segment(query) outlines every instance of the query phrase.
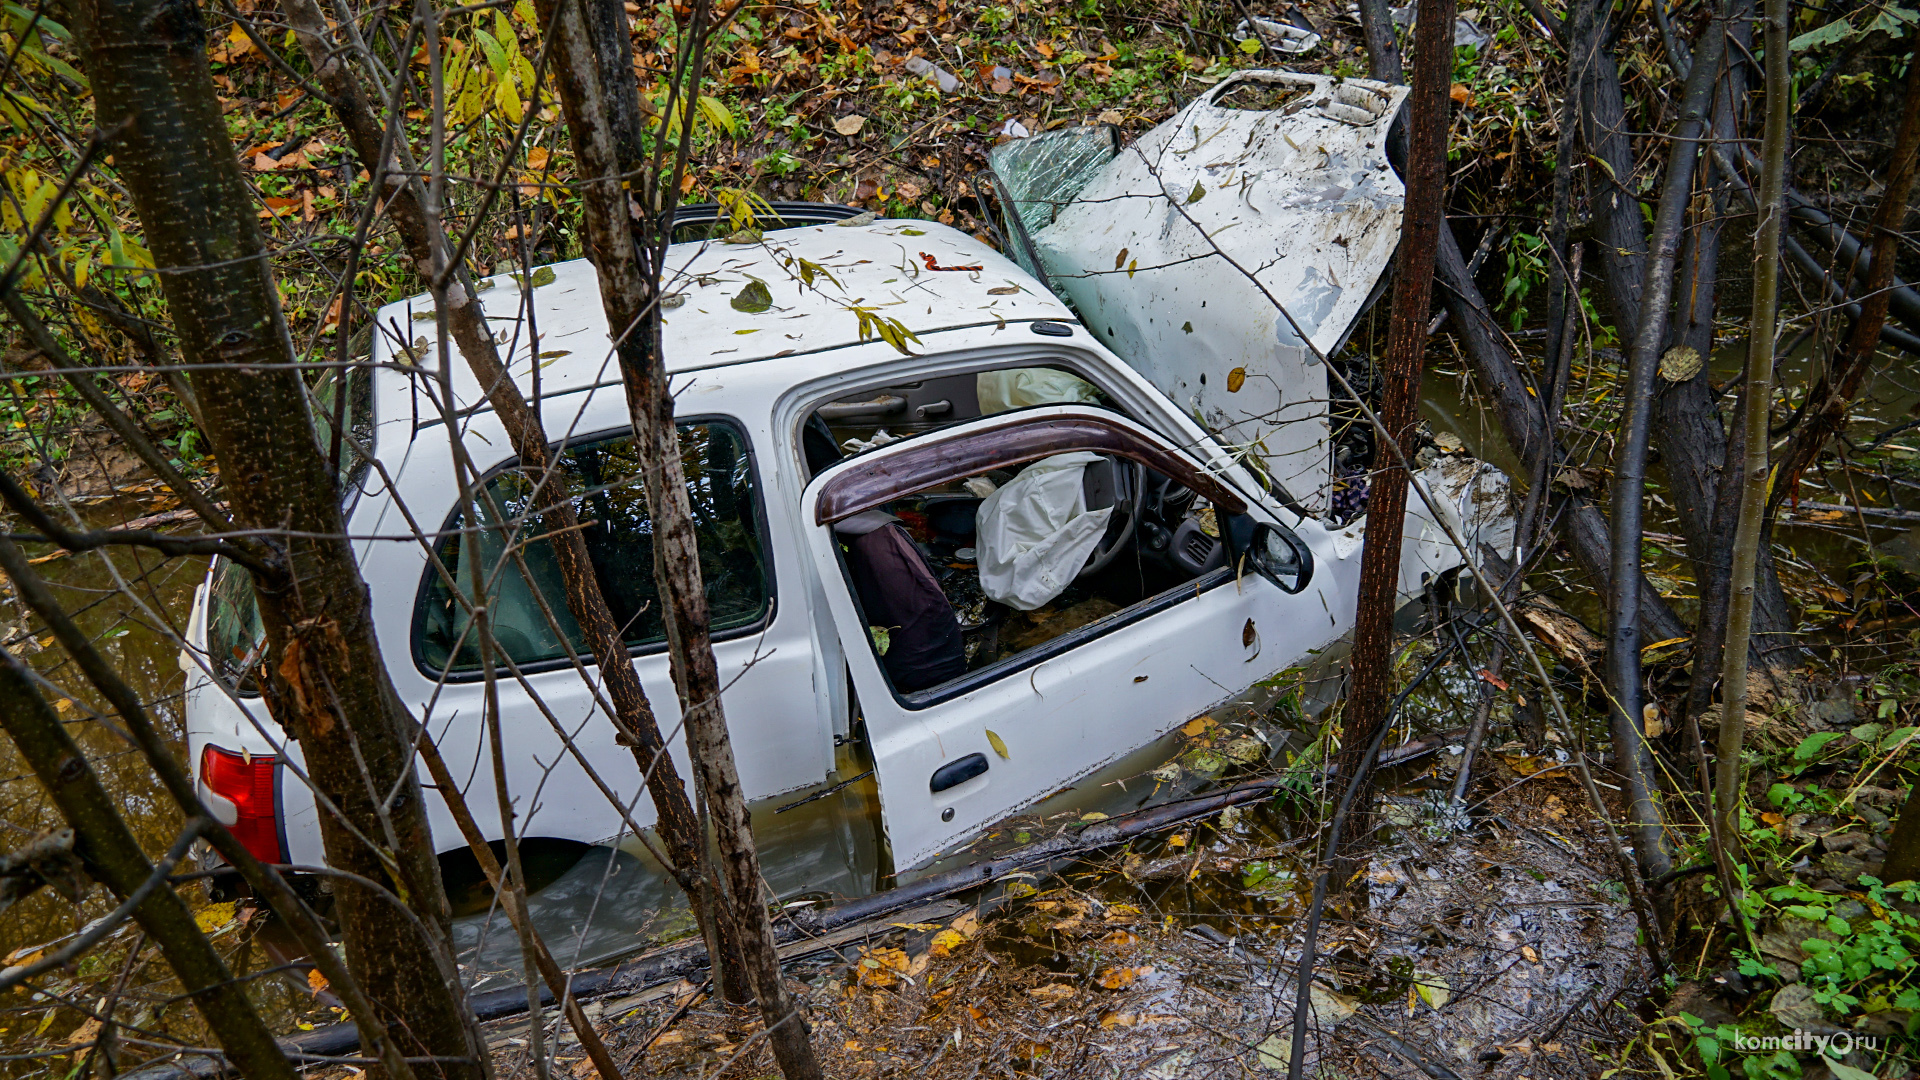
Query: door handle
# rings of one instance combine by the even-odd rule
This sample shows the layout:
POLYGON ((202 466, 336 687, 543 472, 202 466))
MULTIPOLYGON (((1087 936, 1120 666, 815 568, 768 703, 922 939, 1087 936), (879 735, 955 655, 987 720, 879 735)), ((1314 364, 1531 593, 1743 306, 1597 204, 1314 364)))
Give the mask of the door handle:
POLYGON ((930 792, 937 793, 944 791, 984 774, 989 768, 989 762, 984 754, 977 752, 942 766, 933 773, 930 782, 930 792))
POLYGON ((820 407, 817 412, 822 419, 832 421, 867 416, 883 416, 904 411, 908 400, 900 395, 884 394, 872 400, 855 402, 831 402, 820 407))

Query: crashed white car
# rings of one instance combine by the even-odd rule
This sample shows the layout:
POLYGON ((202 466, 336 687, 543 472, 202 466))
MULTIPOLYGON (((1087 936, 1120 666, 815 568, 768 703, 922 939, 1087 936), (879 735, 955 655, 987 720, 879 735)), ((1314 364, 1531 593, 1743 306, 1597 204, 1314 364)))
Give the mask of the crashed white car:
MULTIPOLYGON (((755 244, 677 244, 664 334, 729 726, 747 794, 757 800, 836 783, 836 744, 860 740, 875 770, 893 867, 903 872, 1338 639, 1353 620, 1359 527, 1329 528, 1309 505, 1326 478, 1326 391, 1264 311, 1195 272, 1218 273, 1201 260, 1134 272, 1091 238, 1079 258, 1124 270, 1064 286, 1085 320, 1037 278, 978 239, 929 221, 859 220, 771 230, 755 244), (1300 415, 1218 419, 1191 391, 1210 374, 1224 393, 1259 381, 1300 415), (1165 336, 1120 334, 1142 320, 1220 352, 1163 352, 1165 336), (872 333, 875 314, 913 331, 910 354, 872 333), (1163 299, 1181 281, 1241 310, 1163 299), (1257 424, 1277 455, 1250 459, 1243 421, 1257 424), (1265 339, 1234 344, 1229 323, 1254 319, 1265 339)), ((496 636, 524 681, 499 673, 510 782, 527 839, 596 845, 624 831, 609 791, 644 828, 653 817, 634 762, 567 653, 580 645, 539 520, 520 513, 530 487, 488 402, 456 355, 449 414, 430 363, 430 300, 420 298, 383 309, 371 383, 354 408, 380 469, 359 472, 348 515, 388 668, 399 693, 437 738, 455 775, 484 775, 483 671, 459 604, 406 524, 417 521, 463 588, 474 559, 493 583, 488 605, 496 636), (466 523, 459 510, 447 426, 454 426, 506 520, 466 523), (506 555, 522 543, 527 575, 506 555)), ((592 266, 577 260, 534 276, 529 322, 521 285, 503 274, 477 297, 514 349, 511 372, 538 405, 575 482, 590 553, 664 730, 677 728, 652 569, 651 528, 592 266)), ((322 862, 315 801, 296 775, 301 758, 248 689, 258 640, 245 573, 218 565, 198 596, 190 632, 187 745, 205 795, 257 854, 272 861, 322 862)), ((1373 283, 1341 268, 1343 296, 1319 308, 1331 346, 1373 283)), ((1378 163, 1390 107, 1338 121, 1365 127, 1378 163)), ((433 800, 433 834, 444 852, 465 847, 445 808, 433 800)), ((1040 241, 1070 252, 1070 208, 1040 241)), ((1377 279, 1393 243, 1369 232, 1370 272, 1377 279)), ((1407 569, 1407 592, 1444 559, 1430 551, 1407 569)), ((1398 197, 1391 172, 1371 178, 1370 200, 1398 197)), ((1205 182, 1223 207, 1242 196, 1223 178, 1205 182)), ((1409 543, 1434 543, 1416 502, 1409 543)), ((1264 112, 1258 122, 1284 130, 1294 114, 1264 112)), ((1397 234, 1398 210, 1368 226, 1397 234)))

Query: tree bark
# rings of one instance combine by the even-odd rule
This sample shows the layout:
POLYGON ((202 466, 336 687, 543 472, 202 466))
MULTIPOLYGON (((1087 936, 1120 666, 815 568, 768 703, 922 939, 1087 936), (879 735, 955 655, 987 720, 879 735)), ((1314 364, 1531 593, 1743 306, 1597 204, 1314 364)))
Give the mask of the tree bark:
MULTIPOLYGON (((507 433, 523 470, 540 479, 538 507, 562 582, 568 611, 578 624, 601 677, 622 742, 630 744, 656 809, 657 829, 667 849, 667 868, 689 897, 698 920, 706 924, 705 901, 699 878, 701 835, 698 820, 653 711, 599 583, 564 479, 556 476, 550 441, 539 417, 513 381, 501 359, 466 270, 462 266, 444 287, 451 300, 444 311, 451 335, 507 433)), ((334 109, 369 176, 385 179, 386 209, 421 274, 431 278, 435 252, 449 247, 444 229, 425 212, 418 180, 397 176, 379 163, 393 159, 384 128, 359 76, 345 60, 344 45, 329 40, 328 22, 315 0, 281 0, 281 8, 314 69, 316 81, 334 98, 334 109)))
POLYGON ((282 575, 254 583, 271 657, 262 681, 272 715, 302 744, 306 765, 326 808, 319 816, 329 864, 372 880, 388 880, 424 925, 425 937, 383 898, 347 881, 335 891, 349 967, 378 1007, 390 1036, 411 1054, 441 1057, 447 1078, 482 1077, 484 1046, 464 1007, 450 941, 446 900, 406 737, 413 723, 388 680, 368 610, 368 595, 346 536, 335 475, 316 439, 249 189, 240 174, 207 66, 204 30, 197 5, 185 0, 77 0, 75 5, 101 125, 126 123, 115 153, 154 260, 238 527, 277 537, 282 575))
MULTIPOLYGON (((813 1080, 821 1075, 804 1013, 781 976, 744 798, 727 733, 701 575, 660 338, 659 278, 679 170, 628 177, 637 199, 625 191, 623 164, 611 118, 623 110, 608 108, 598 59, 581 6, 564 0, 541 0, 540 11, 553 25, 554 73, 579 171, 585 235, 626 390, 655 532, 655 573, 672 666, 697 781, 714 825, 721 873, 715 910, 735 926, 747 982, 756 996, 775 1056, 788 1080, 813 1080), (642 248, 633 242, 636 232, 657 242, 642 248)), ((697 92, 708 7, 697 0, 684 33, 689 44, 679 59, 685 95, 697 92)), ((692 124, 683 123, 679 151, 683 161, 692 124)))
MULTIPOLYGON (((0 649, 0 721, 25 762, 32 769, 76 837, 75 851, 90 874, 124 902, 156 872, 82 751, 67 732, 57 713, 34 685, 23 661, 0 649)), ((151 890, 131 915, 156 943, 228 1056, 246 1076, 295 1080, 296 1073, 266 1025, 197 925, 191 912, 169 884, 151 890)))
POLYGON ((1686 85, 1655 219, 1646 268, 1646 287, 1639 299, 1640 318, 1631 343, 1625 393, 1624 436, 1618 444, 1612 478, 1612 574, 1609 593, 1609 639, 1606 659, 1610 724, 1616 767, 1626 783, 1630 830, 1640 868, 1647 882, 1659 881, 1671 867, 1652 753, 1644 735, 1638 579, 1642 577, 1641 541, 1647 455, 1656 378, 1668 332, 1677 257, 1691 197, 1700 139, 1708 124, 1726 41, 1724 6, 1705 26, 1686 85))
MULTIPOLYGON (((1452 51, 1454 12, 1453 0, 1426 0, 1415 28, 1416 59, 1407 130, 1406 206, 1393 291, 1388 346, 1381 368, 1383 438, 1393 437, 1402 454, 1397 460, 1385 447, 1376 450, 1370 485, 1350 667, 1351 672, 1340 761, 1346 775, 1355 776, 1378 730, 1386 723, 1393 678, 1391 657, 1394 615, 1397 609, 1401 551, 1409 476, 1399 460, 1411 461, 1418 448, 1419 397, 1437 248, 1445 226, 1446 154, 1450 112, 1451 63, 1452 51)), ((1363 815, 1371 802, 1371 779, 1366 779, 1352 803, 1363 815)), ((1365 844, 1372 830, 1355 828, 1348 835, 1347 847, 1365 844)))

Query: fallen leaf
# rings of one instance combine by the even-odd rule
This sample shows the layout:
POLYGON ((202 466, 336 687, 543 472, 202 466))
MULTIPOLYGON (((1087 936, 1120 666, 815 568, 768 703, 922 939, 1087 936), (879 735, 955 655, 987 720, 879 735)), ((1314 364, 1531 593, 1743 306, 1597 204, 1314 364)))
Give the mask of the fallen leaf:
POLYGON ((310 992, 317 995, 327 990, 330 982, 323 973, 316 967, 309 970, 306 980, 310 992))
POLYGON ((1238 393, 1244 385, 1247 375, 1245 367, 1236 367, 1229 372, 1227 378, 1227 388, 1230 393, 1238 393))
POLYGON ((976 912, 968 911, 954 918, 949 925, 951 929, 970 939, 977 934, 979 926, 979 918, 976 912))
POLYGON ((930 955, 937 957, 944 957, 950 955, 953 950, 967 941, 967 936, 953 929, 947 929, 939 932, 932 938, 929 949, 930 955))
POLYGON ((1417 973, 1414 987, 1420 998, 1435 1010, 1442 1008, 1451 997, 1450 986, 1445 977, 1435 974, 1417 973))
POLYGON ((1129 252, 1129 248, 1123 247, 1115 257, 1114 265, 1114 269, 1118 270, 1125 265, 1129 252))
POLYGON ((1524 958, 1530 963, 1539 964, 1540 960, 1538 954, 1531 946, 1523 945, 1520 950, 1524 958))
POLYGON ((1010 754, 1004 741, 997 733, 990 729, 986 729, 984 733, 991 747, 1000 758, 1010 760, 1010 754))
POLYGON ((1690 346, 1678 345, 1669 349, 1662 357, 1658 366, 1660 376, 1670 382, 1681 382, 1689 380, 1699 374, 1703 365, 1702 359, 1698 351, 1690 346))
POLYGON ((204 933, 210 934, 232 922, 234 918, 236 903, 229 902, 209 905, 195 914, 195 925, 204 933))
POLYGON ((1074 988, 1065 984, 1055 983, 1026 991, 1028 995, 1049 1003, 1057 1003, 1062 1002, 1074 996, 1075 992, 1074 988))
POLYGON ((1136 1015, 1132 1013, 1111 1012, 1103 1015, 1100 1020, 1100 1026, 1102 1030, 1108 1030, 1115 1027, 1132 1027, 1136 1021, 1136 1015))
POLYGON ((860 134, 867 118, 859 114, 850 114, 837 119, 833 124, 834 130, 841 135, 851 137, 860 134))
POLYGON ((1462 84, 1452 84, 1449 95, 1452 101, 1463 107, 1472 106, 1474 98, 1469 88, 1462 84))
POLYGON ((1116 947, 1126 946, 1137 944, 1140 939, 1129 931, 1121 929, 1113 931, 1105 937, 1100 940, 1100 944, 1116 947))
POLYGON ((1209 728, 1216 726, 1216 722, 1208 715, 1203 715, 1182 726, 1181 732, 1188 737, 1197 737, 1209 728))
POLYGON ((987 295, 1017 295, 1023 291, 1019 286, 1002 286, 989 289, 987 295))
POLYGON ((763 281, 753 280, 730 300, 730 305, 737 311, 754 314, 763 313, 772 307, 772 298, 768 287, 763 281))
POLYGON ((1152 967, 1111 967, 1097 975, 1097 981, 1102 987, 1112 990, 1122 990, 1132 985, 1140 976, 1151 973, 1152 967))

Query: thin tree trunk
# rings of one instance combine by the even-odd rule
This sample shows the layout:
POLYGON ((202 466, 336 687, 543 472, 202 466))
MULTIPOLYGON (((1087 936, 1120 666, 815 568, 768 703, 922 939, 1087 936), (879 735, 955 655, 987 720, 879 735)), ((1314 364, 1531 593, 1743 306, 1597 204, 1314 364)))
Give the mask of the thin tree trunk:
POLYGON ((1803 471, 1814 462, 1830 440, 1844 428, 1848 415, 1866 384, 1890 305, 1896 255, 1916 177, 1916 158, 1920 156, 1920 49, 1909 52, 1902 118, 1892 155, 1885 171, 1885 188, 1872 222, 1871 261, 1867 269, 1860 315, 1855 319, 1845 345, 1810 392, 1805 417, 1782 455, 1779 476, 1768 501, 1769 517, 1792 494, 1803 471))
MULTIPOLYGON (((124 903, 156 872, 80 747, 74 742, 57 713, 34 685, 24 661, 0 649, 0 721, 25 762, 32 769, 75 835, 75 851, 88 872, 124 903)), ((164 883, 150 889, 131 915, 159 947, 226 1054, 246 1076, 294 1080, 296 1072, 253 1007, 172 886, 164 883)), ((189 818, 196 827, 202 819, 189 818)))
MULTIPOLYGON (((1451 61, 1454 12, 1453 0, 1426 0, 1415 26, 1415 65, 1407 129, 1406 206, 1393 291, 1388 346, 1381 368, 1383 438, 1393 437, 1409 462, 1418 448, 1418 408, 1437 247, 1445 227, 1446 151, 1450 111, 1451 61)), ((1386 722, 1393 677, 1391 657, 1408 483, 1406 471, 1386 449, 1377 450, 1370 486, 1351 659, 1351 682, 1347 698, 1340 764, 1353 777, 1380 727, 1386 722)), ((1371 801, 1371 779, 1364 781, 1353 803, 1356 812, 1366 813, 1371 801)), ((1348 832, 1348 850, 1368 841, 1369 828, 1348 832)))
POLYGON ((1618 445, 1612 479, 1612 573, 1609 594, 1609 639, 1607 661, 1610 724, 1616 767, 1626 783, 1630 831, 1640 869, 1648 882, 1657 881, 1671 868, 1651 751, 1644 736, 1639 595, 1646 468, 1656 374, 1667 338, 1676 260, 1691 198, 1700 137, 1707 128, 1726 38, 1723 10, 1707 21, 1686 86, 1657 211, 1646 266, 1646 287, 1639 300, 1640 319, 1630 347, 1623 421, 1624 437, 1618 445))
MULTIPOLYGON (((593 568, 564 477, 555 476, 550 438, 503 363, 464 266, 444 288, 464 302, 447 304, 445 314, 453 340, 489 399, 525 471, 538 481, 541 515, 564 590, 567 609, 577 623, 600 674, 621 740, 632 748, 641 776, 652 776, 648 791, 656 808, 657 829, 667 849, 666 868, 687 895, 702 926, 708 922, 699 869, 702 838, 697 817, 620 632, 593 568)), ((280 6, 315 71, 315 78, 334 100, 334 108, 362 164, 386 192, 386 209, 416 265, 430 275, 435 253, 449 246, 444 229, 426 214, 417 181, 398 176, 378 163, 394 158, 386 132, 360 78, 344 58, 344 46, 329 40, 328 22, 315 0, 281 0, 280 6)))
MULTIPOLYGON (((781 976, 746 807, 728 737, 720 694, 721 685, 709 638, 709 619, 660 340, 659 257, 642 259, 635 232, 663 241, 671 229, 671 207, 677 198, 678 165, 664 175, 658 168, 629 180, 638 199, 622 188, 622 163, 611 118, 624 110, 608 107, 595 48, 580 6, 561 0, 541 0, 542 16, 551 19, 555 75, 579 171, 585 233, 627 394, 655 535, 655 571, 670 657, 696 778, 715 827, 722 890, 714 909, 735 926, 746 979, 757 999, 776 1060, 789 1080, 813 1080, 823 1074, 812 1050, 808 1021, 781 976), (636 209, 642 219, 637 229, 631 219, 636 209)), ((681 94, 697 93, 708 7, 697 0, 684 32, 690 45, 680 55, 681 94)), ((681 123, 680 162, 684 162, 692 124, 681 123)))
POLYGON ((117 165, 143 227, 201 408, 237 526, 279 536, 282 577, 254 584, 271 657, 262 680, 271 712, 302 745, 307 767, 325 807, 319 818, 329 864, 371 880, 390 879, 426 932, 370 890, 343 880, 335 892, 349 967, 379 1009, 389 1034, 412 1054, 443 1057, 442 1074, 452 1079, 484 1075, 484 1045, 464 1005, 448 927, 449 914, 406 735, 413 724, 387 677, 368 609, 368 594, 345 534, 336 479, 315 437, 250 192, 241 176, 207 66, 200 11, 190 0, 77 0, 77 12, 100 123, 126 125, 116 148, 117 165))
MULTIPOLYGON (((1768 432, 1770 418, 1784 204, 1783 195, 1790 114, 1789 0, 1765 0, 1765 118, 1759 192, 1752 313, 1746 370, 1744 430, 1747 434, 1741 469, 1740 512, 1733 544, 1730 599, 1722 674, 1723 702, 1718 742, 1718 773, 1715 786, 1715 812, 1723 847, 1739 844, 1738 815, 1744 784, 1742 762, 1747 694, 1748 641, 1753 619, 1756 569, 1763 539, 1770 470, 1768 432)), ((1737 851, 1726 851, 1727 858, 1739 858, 1737 851)), ((1722 880, 1738 880, 1727 872, 1722 880)))

